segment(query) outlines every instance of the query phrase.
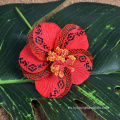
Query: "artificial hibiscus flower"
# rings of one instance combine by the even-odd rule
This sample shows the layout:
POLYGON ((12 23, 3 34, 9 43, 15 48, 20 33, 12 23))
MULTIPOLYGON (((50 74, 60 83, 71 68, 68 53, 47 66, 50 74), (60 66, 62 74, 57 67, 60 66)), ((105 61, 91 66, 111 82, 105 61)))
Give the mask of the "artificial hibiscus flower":
POLYGON ((35 80, 35 85, 38 92, 43 96, 47 98, 60 98, 67 94, 70 89, 71 85, 74 84, 78 85, 84 82, 89 76, 92 71, 92 65, 93 59, 90 52, 86 51, 87 50, 89 46, 88 42, 87 37, 83 29, 78 26, 74 24, 69 24, 67 25, 62 29, 57 25, 55 23, 45 22, 38 25, 31 31, 30 32, 28 36, 28 43, 23 49, 20 54, 19 59, 19 63, 24 76, 28 78, 29 79, 35 80))

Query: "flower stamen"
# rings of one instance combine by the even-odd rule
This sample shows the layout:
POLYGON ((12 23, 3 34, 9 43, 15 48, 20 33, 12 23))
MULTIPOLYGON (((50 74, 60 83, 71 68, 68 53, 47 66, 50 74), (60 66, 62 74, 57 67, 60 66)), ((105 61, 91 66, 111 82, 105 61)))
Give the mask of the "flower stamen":
POLYGON ((61 79, 64 75, 64 71, 63 73, 64 70, 64 67, 66 67, 72 71, 70 72, 74 72, 74 68, 72 66, 76 59, 73 55, 68 55, 68 52, 70 52, 66 49, 61 49, 58 47, 57 46, 55 52, 50 51, 48 54, 47 61, 49 61, 53 62, 50 68, 51 68, 51 73, 52 71, 55 75, 60 77, 61 79))

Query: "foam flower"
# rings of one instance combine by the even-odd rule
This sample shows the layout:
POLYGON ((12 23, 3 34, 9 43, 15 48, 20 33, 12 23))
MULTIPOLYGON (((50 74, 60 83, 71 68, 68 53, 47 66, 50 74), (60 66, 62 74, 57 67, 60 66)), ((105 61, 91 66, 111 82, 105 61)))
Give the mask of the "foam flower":
POLYGON ((92 65, 93 59, 91 53, 87 51, 89 45, 86 34, 85 33, 83 29, 78 26, 74 24, 69 24, 67 25, 62 29, 57 25, 55 23, 45 22, 38 25, 32 30, 30 32, 28 36, 28 43, 23 49, 20 54, 19 59, 19 63, 24 76, 28 78, 29 79, 35 80, 35 85, 38 92, 43 96, 47 98, 60 98, 67 94, 70 89, 71 85, 74 84, 78 85, 84 82, 89 76, 92 71, 92 65))

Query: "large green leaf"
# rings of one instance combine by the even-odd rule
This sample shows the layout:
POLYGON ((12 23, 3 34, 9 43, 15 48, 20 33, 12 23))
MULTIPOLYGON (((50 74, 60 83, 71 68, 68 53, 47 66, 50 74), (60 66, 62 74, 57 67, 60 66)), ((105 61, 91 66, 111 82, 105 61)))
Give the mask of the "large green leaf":
POLYGON ((19 70, 18 60, 19 54, 22 49, 25 45, 27 40, 27 35, 29 31, 29 29, 25 23, 22 19, 18 14, 15 9, 15 7, 18 7, 19 9, 23 14, 29 22, 32 26, 33 25, 39 20, 49 13, 51 11, 61 4, 64 0, 60 1, 48 3, 40 4, 17 4, 0 6, 0 44, 0 69, 0 79, 4 80, 13 79, 21 79, 22 75, 20 68, 19 70))
MULTIPOLYGON (((31 104, 32 100, 39 100, 42 102, 39 104, 43 105, 45 112, 49 118, 54 119, 61 119, 60 116, 64 119, 74 118, 79 116, 79 118, 83 116, 83 118, 85 118, 83 114, 78 110, 78 112, 73 111, 74 114, 70 115, 70 118, 68 114, 72 114, 72 110, 65 113, 64 111, 66 108, 66 104, 64 103, 61 108, 58 104, 53 101, 52 102, 48 99, 43 98, 40 94, 36 91, 34 83, 25 83, 13 84, 11 83, 19 82, 24 80, 24 82, 30 82, 30 80, 25 79, 22 73, 18 64, 18 60, 20 51, 21 51, 26 44, 27 36, 29 29, 21 18, 18 14, 15 9, 17 6, 30 23, 32 25, 47 14, 58 6, 64 1, 62 0, 63 1, 51 2, 53 3, 39 4, 18 4, 1 6, 0 9, 0 105, 4 107, 11 115, 14 120, 35 120, 32 110, 31 104), (53 107, 50 105, 53 104, 53 107), (10 83, 12 84, 7 84, 10 83)), ((68 104, 75 104, 66 99, 65 101, 68 101, 68 104)))
POLYGON ((77 24, 85 29, 88 36, 89 43, 90 45, 89 50, 94 57, 94 68, 92 73, 88 80, 81 85, 77 86, 73 85, 70 91, 67 95, 60 99, 47 99, 43 97, 37 92, 35 88, 34 83, 29 83, 28 84, 29 80, 25 79, 21 72, 19 68, 18 61, 18 57, 20 52, 26 44, 27 34, 29 30, 25 24, 22 20, 18 15, 14 9, 17 6, 21 11, 30 23, 32 25, 45 15, 50 11, 63 2, 64 1, 59 1, 51 3, 30 5, 6 5, 0 7, 0 22, 1 20, 0 29, 0 90, 0 103, 11 115, 13 119, 17 120, 33 120, 34 118, 31 107, 31 100, 38 100, 46 114, 49 119, 53 120, 56 119, 61 120, 77 119, 75 120, 86 119, 86 118, 79 109, 74 110, 73 107, 78 107, 73 100, 79 100, 83 102, 89 106, 94 107, 98 106, 101 107, 109 107, 109 109, 99 109, 93 110, 106 119, 116 120, 120 118, 120 105, 119 101, 120 97, 115 90, 115 87, 119 85, 120 87, 120 73, 119 75, 120 67, 120 60, 119 45, 117 45, 120 38, 120 16, 120 10, 118 7, 106 5, 89 3, 81 3, 72 5, 62 10, 52 17, 49 21, 57 23, 62 29, 66 24, 73 23, 77 24), (24 81, 28 83, 20 83, 12 84, 17 81, 24 81), (11 84, 6 84, 10 82, 11 84))
POLYGON ((70 23, 74 23, 80 26, 85 30, 88 37, 89 45, 91 47, 87 50, 91 52, 94 58, 93 63, 93 71, 89 79, 82 84, 78 86, 73 86, 73 88, 71 88, 71 92, 78 96, 75 96, 71 95, 72 98, 75 99, 79 100, 83 102, 87 105, 89 106, 96 112, 105 119, 114 120, 120 119, 120 96, 118 92, 114 89, 118 86, 120 87, 120 34, 120 8, 119 8, 115 6, 99 4, 91 3, 78 3, 80 4, 75 4, 68 7, 58 13, 52 17, 49 21, 54 22, 60 26, 61 28, 70 23))

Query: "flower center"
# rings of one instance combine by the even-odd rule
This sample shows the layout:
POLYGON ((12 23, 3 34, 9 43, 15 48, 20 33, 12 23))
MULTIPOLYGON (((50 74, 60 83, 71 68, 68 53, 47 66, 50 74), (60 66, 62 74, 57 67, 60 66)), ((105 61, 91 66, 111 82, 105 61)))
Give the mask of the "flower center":
POLYGON ((61 79, 64 75, 64 67, 66 67, 71 70, 72 73, 74 71, 73 64, 76 59, 73 55, 68 55, 68 52, 70 52, 66 49, 60 49, 58 46, 55 51, 55 52, 50 51, 48 54, 47 61, 49 61, 53 62, 50 68, 51 68, 51 73, 52 71, 55 75, 60 77, 61 79))

